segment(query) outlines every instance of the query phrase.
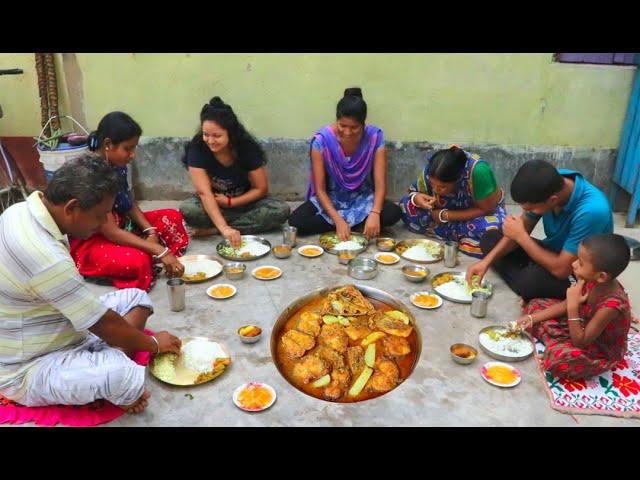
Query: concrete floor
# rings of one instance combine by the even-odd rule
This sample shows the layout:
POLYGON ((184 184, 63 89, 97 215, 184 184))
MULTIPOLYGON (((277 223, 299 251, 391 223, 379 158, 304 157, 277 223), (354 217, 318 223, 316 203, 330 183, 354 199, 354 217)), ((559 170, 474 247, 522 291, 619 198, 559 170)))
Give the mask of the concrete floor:
MULTIPOLYGON (((178 388, 165 385, 149 375, 148 388, 152 395, 147 410, 140 415, 125 415, 108 426, 577 426, 639 426, 635 420, 583 415, 573 417, 553 410, 532 359, 519 363, 523 376, 522 384, 512 389, 501 389, 486 383, 479 374, 481 365, 492 359, 480 351, 478 360, 468 367, 455 364, 449 356, 449 346, 459 341, 478 346, 478 331, 485 326, 517 319, 519 312, 516 296, 495 273, 490 272, 487 277, 496 287, 485 319, 470 317, 469 306, 445 301, 444 307, 434 311, 420 310, 410 305, 409 294, 427 287, 426 283, 416 284, 407 282, 399 271, 404 262, 391 266, 381 266, 378 276, 370 281, 356 281, 347 276, 345 266, 339 265, 336 256, 327 254, 315 259, 306 259, 294 253, 289 259, 279 260, 271 255, 248 264, 249 268, 272 263, 284 269, 283 277, 271 282, 258 281, 249 275, 234 283, 238 288, 237 296, 225 301, 212 300, 204 293, 208 285, 224 281, 223 274, 205 283, 187 286, 186 311, 174 313, 169 310, 163 276, 150 293, 156 307, 148 325, 155 330, 168 330, 179 336, 203 335, 223 342, 231 351, 232 365, 222 376, 212 382, 193 388, 178 388), (280 312, 297 297, 324 286, 359 282, 384 290, 398 297, 416 317, 422 333, 423 347, 419 362, 411 376, 392 392, 373 400, 350 405, 325 402, 305 395, 288 384, 273 365, 269 348, 271 327, 280 312), (248 414, 236 408, 231 399, 233 390, 245 381, 264 381, 276 388, 278 399, 270 409, 260 413, 248 414), (263 338, 252 346, 241 343, 235 334, 238 326, 253 322, 263 328, 263 338)), ((640 263, 633 261, 621 279, 629 290, 636 314, 640 313, 640 286, 632 281, 640 272, 640 263)), ((214 254, 220 236, 192 241, 188 254, 214 254)), ((640 229, 624 229, 623 215, 616 215, 616 231, 640 240, 640 229)), ((396 239, 418 238, 398 224, 390 231, 396 239)), ((176 202, 142 202, 143 210, 174 206, 176 202)), ((459 269, 463 270, 474 260, 461 254, 459 269)), ((447 270, 441 262, 429 266, 433 274, 447 270)), ((275 232, 263 236, 273 243, 278 241, 280 234, 275 232)), ((311 236, 298 242, 317 243, 318 236, 311 236)), ((110 291, 110 287, 91 286, 99 293, 110 291)), ((372 246, 362 255, 371 257, 377 250, 372 246)), ((509 211, 518 213, 518 206, 511 206, 509 211)))

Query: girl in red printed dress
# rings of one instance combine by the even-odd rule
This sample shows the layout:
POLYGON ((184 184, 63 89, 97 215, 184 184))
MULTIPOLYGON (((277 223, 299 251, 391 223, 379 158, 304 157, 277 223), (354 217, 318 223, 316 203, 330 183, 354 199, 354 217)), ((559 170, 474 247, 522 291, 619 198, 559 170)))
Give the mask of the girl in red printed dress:
POLYGON ((189 239, 184 227, 182 214, 173 208, 144 212, 130 199, 127 178, 127 165, 134 157, 142 129, 130 116, 122 112, 110 112, 99 122, 98 129, 89 136, 89 147, 114 167, 120 179, 120 187, 109 220, 98 233, 86 240, 75 238, 70 239, 71 254, 81 274, 89 278, 109 278, 117 289, 136 288, 148 291, 158 270, 154 269, 154 263, 162 263, 168 277, 181 277, 185 267, 176 259, 186 251, 189 239))
POLYGON ((615 234, 602 234, 589 237, 580 244, 577 259, 572 266, 578 282, 567 289, 567 299, 563 301, 552 299, 532 299, 523 309, 525 315, 516 321, 515 329, 526 329, 545 344, 542 366, 556 377, 576 379, 588 378, 613 369, 623 358, 627 350, 627 338, 631 321, 631 309, 628 296, 616 278, 627 267, 630 257, 630 250, 624 238, 615 234))

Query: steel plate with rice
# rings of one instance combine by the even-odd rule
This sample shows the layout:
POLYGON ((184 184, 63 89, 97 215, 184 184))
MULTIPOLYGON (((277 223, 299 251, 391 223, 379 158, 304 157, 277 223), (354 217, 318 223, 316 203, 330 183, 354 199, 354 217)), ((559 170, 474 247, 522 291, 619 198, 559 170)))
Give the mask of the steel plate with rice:
POLYGON ((251 235, 243 235, 241 238, 241 247, 235 250, 231 245, 228 240, 224 240, 219 243, 216 248, 217 253, 222 257, 229 260, 242 261, 249 261, 261 258, 269 254, 271 250, 271 246, 270 242, 262 237, 251 235))
POLYGON ((444 253, 444 249, 442 244, 434 240, 426 239, 412 239, 410 240, 404 240, 398 243, 395 248, 395 252, 403 258, 416 263, 425 264, 435 263, 442 260, 444 253))
POLYGON ((470 289, 467 285, 465 280, 466 272, 455 271, 450 272, 444 272, 436 275, 431 279, 430 283, 435 292, 445 299, 456 303, 469 304, 472 302, 471 292, 475 290, 483 291, 491 297, 493 290, 493 285, 484 279, 483 280, 481 286, 470 289))
POLYGON ((326 232, 328 233, 321 234, 319 238, 319 242, 326 252, 333 254, 337 254, 342 250, 355 250, 358 254, 366 250, 369 244, 369 239, 362 234, 356 232, 352 232, 349 241, 340 241, 335 232, 326 232))
POLYGON ((528 333, 524 332, 517 333, 511 332, 503 325, 494 325, 483 328, 479 333, 479 344, 482 350, 488 355, 495 359, 510 362, 515 362, 524 360, 533 355, 534 350, 534 346, 532 338, 528 333))
POLYGON ((162 382, 176 386, 192 386, 208 382, 216 378, 226 371, 231 362, 230 352, 223 344, 205 337, 186 337, 181 339, 182 343, 181 355, 166 353, 155 356, 150 363, 149 370, 152 375, 162 382))
POLYGON ((220 262, 214 257, 210 255, 188 255, 178 258, 178 261, 183 264, 185 269, 182 278, 186 283, 196 283, 208 280, 215 277, 221 273, 223 268, 220 262))

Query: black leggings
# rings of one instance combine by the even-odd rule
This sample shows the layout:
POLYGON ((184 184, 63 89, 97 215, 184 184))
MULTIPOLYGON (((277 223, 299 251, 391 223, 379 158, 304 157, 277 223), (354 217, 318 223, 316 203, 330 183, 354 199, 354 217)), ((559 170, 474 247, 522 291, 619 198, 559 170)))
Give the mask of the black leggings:
MULTIPOLYGON (((503 257, 496 260, 491 264, 494 269, 513 291, 527 301, 534 298, 547 298, 566 299, 566 291, 570 284, 568 279, 558 279, 543 267, 533 261, 521 247, 517 247, 516 249, 503 257)), ((490 230, 480 239, 480 247, 484 255, 490 252, 503 236, 502 232, 497 230, 490 230)))
MULTIPOLYGON (((306 201, 295 210, 289 217, 289 225, 296 227, 299 235, 306 235, 322 233, 336 230, 335 225, 330 224, 321 216, 313 203, 306 201)), ((401 216, 401 211, 398 205, 389 201, 385 200, 383 206, 380 217, 381 228, 393 225, 399 221, 401 216)), ((352 227, 354 231, 362 231, 365 221, 352 227)))

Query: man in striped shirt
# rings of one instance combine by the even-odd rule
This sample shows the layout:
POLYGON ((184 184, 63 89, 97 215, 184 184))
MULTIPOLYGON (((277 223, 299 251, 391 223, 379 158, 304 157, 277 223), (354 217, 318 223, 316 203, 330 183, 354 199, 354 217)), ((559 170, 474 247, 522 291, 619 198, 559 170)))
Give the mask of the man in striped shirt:
POLYGON ((57 170, 44 194, 36 191, 25 202, 11 206, 0 217, 0 394, 23 405, 38 406, 57 404, 81 405, 100 399, 105 399, 132 412, 142 411, 146 407, 149 394, 144 388, 145 369, 127 357, 136 351, 149 351, 154 354, 166 352, 180 353, 180 340, 167 332, 160 332, 152 337, 142 333, 147 318, 152 312, 152 305, 147 293, 137 289, 126 289, 112 292, 99 298, 87 288, 70 255, 67 234, 82 238, 90 237, 104 223, 111 211, 118 185, 114 170, 104 160, 88 155, 70 161, 57 170))

